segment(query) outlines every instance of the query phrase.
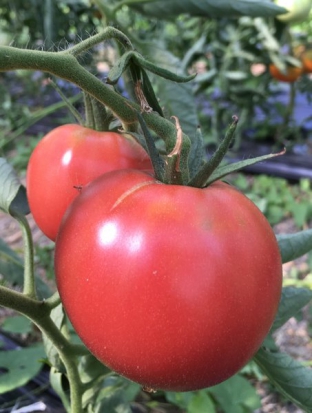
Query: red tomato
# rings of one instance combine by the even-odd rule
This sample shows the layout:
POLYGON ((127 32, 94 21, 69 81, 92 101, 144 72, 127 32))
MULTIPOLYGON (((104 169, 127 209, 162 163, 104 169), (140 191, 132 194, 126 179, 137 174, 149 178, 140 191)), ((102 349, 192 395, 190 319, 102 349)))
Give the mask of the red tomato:
POLYGON ((55 240, 61 219, 68 206, 77 195, 82 187, 100 175, 112 170, 127 168, 132 168, 146 170, 152 170, 151 162, 146 152, 135 140, 113 132, 99 132, 74 124, 67 124, 54 129, 41 140, 30 157, 27 172, 27 194, 31 211, 38 226, 50 239, 55 240))
POLYGON ((149 388, 186 391, 212 386, 227 379, 243 367, 259 348, 270 328, 277 310, 281 293, 282 269, 279 249, 273 231, 264 216, 252 202, 235 188, 219 181, 204 189, 162 184, 146 173, 132 170, 123 170, 106 174, 85 187, 66 212, 56 241, 55 262, 56 280, 64 307, 77 333, 93 354, 102 362, 120 374, 149 388))

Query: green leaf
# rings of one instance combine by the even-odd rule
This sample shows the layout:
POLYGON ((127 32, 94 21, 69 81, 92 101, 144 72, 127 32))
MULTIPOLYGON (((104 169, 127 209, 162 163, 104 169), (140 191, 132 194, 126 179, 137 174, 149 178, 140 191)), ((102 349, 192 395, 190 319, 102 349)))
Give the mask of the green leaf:
POLYGON ((294 287, 288 286, 290 287, 284 287, 282 291, 282 295, 277 314, 270 332, 273 333, 277 329, 283 325, 287 320, 294 316, 306 305, 311 301, 312 297, 312 291, 304 288, 300 288, 294 287))
POLYGON ((200 169, 203 164, 204 164, 205 158, 204 159, 205 152, 202 134, 200 129, 198 126, 196 133, 195 138, 192 142, 191 149, 190 148, 189 158, 188 162, 189 166, 190 179, 192 179, 200 169))
POLYGON ((26 348, 21 348, 16 350, 0 351, 0 395, 14 389, 25 385, 30 380, 39 373, 43 365, 38 361, 44 357, 45 353, 42 345, 37 345, 26 348))
POLYGON ((211 398, 208 394, 207 391, 202 390, 195 393, 187 407, 187 413, 215 413, 216 411, 215 406, 211 398))
POLYGON ((274 157, 279 156, 285 153, 285 151, 275 154, 268 154, 245 160, 236 162, 228 165, 220 166, 216 169, 214 171, 209 178, 206 183, 206 186, 230 174, 231 173, 236 172, 248 166, 270 159, 274 157))
POLYGON ((191 84, 179 84, 171 82, 165 82, 162 78, 155 82, 157 83, 157 95, 160 100, 160 105, 164 108, 164 112, 169 116, 176 116, 179 120, 183 132, 193 141, 194 139, 199 122, 195 108, 193 92, 191 84))
POLYGON ((91 381, 95 378, 100 376, 104 376, 112 372, 111 371, 111 370, 102 363, 91 354, 89 354, 82 357, 79 364, 80 375, 84 383, 91 381))
POLYGON ((309 201, 303 201, 303 200, 298 203, 294 202, 291 207, 291 212, 292 212, 295 223, 299 228, 304 226, 303 225, 308 221, 310 207, 311 205, 309 201))
POLYGON ((31 332, 32 330, 32 321, 27 318, 23 316, 17 315, 19 316, 13 316, 6 318, 1 326, 1 329, 6 332, 16 334, 27 334, 31 332))
POLYGON ((312 250, 312 229, 308 229, 294 234, 285 234, 277 235, 277 238, 282 258, 282 262, 285 263, 293 260, 300 257, 305 254, 312 250))
MULTIPOLYGON (((64 373, 64 368, 58 352, 54 345, 49 338, 45 335, 43 335, 43 341, 46 355, 48 359, 50 364, 57 370, 64 373)), ((65 315, 62 304, 61 303, 51 311, 51 317, 54 323, 59 330, 63 330, 62 329, 66 320, 65 315)))
POLYGON ((69 392, 64 389, 63 384, 63 374, 53 367, 51 367, 50 372, 50 383, 52 388, 53 388, 60 398, 67 412, 70 410, 69 397, 69 392))
MULTIPOLYGON (((19 255, 12 250, 1 238, 0 241, 0 273, 3 278, 9 285, 22 287, 24 279, 24 270, 23 263, 19 255)), ((38 276, 36 274, 36 286, 38 294, 40 298, 46 298, 51 295, 51 291, 47 284, 38 276)))
POLYGON ((139 384, 131 382, 121 377, 112 378, 105 381, 102 389, 99 394, 98 398, 98 402, 94 410, 91 410, 95 413, 103 413, 101 412, 114 413, 118 412, 121 413, 131 413, 131 408, 129 403, 135 399, 141 388, 139 384))
POLYGON ((153 166, 154 172, 156 179, 160 180, 161 181, 163 180, 164 168, 164 161, 162 157, 160 155, 156 148, 154 140, 149 131, 142 115, 138 112, 137 111, 138 120, 142 129, 143 134, 144 136, 147 149, 149 155, 153 166))
POLYGON ((218 0, 170 0, 170 2, 163 0, 155 1, 153 0, 140 6, 136 5, 142 1, 132 2, 129 7, 134 6, 141 12, 150 16, 158 18, 175 17, 180 14, 187 14, 195 16, 204 16, 212 18, 250 16, 254 17, 259 16, 266 17, 275 16, 287 11, 285 9, 276 5, 269 0, 218 0))
POLYGON ((16 253, 0 238, 0 273, 3 277, 9 284, 13 286, 17 285, 22 287, 23 283, 23 263, 19 255, 16 253))
POLYGON ((148 103, 154 111, 158 112, 160 116, 164 117, 164 115, 154 91, 153 87, 150 81, 148 76, 145 71, 145 70, 141 69, 142 83, 142 89, 148 103))
POLYGON ((163 67, 159 66, 154 63, 149 61, 137 54, 135 54, 134 57, 135 61, 137 65, 151 72, 168 80, 169 80, 180 83, 185 83, 191 81, 189 80, 193 80, 196 75, 197 74, 185 75, 179 74, 175 67, 175 70, 167 69, 163 67))
POLYGON ((244 413, 248 411, 252 412, 253 411, 260 407, 260 399, 256 392, 255 388, 250 384, 248 380, 239 375, 236 375, 222 383, 216 386, 212 387, 208 389, 211 394, 216 398, 221 407, 225 413, 244 413))
POLYGON ((204 163, 195 176, 189 181, 188 185, 200 188, 205 186, 210 183, 211 176, 214 175, 222 161, 233 140, 238 120, 237 116, 233 116, 233 122, 229 127, 224 138, 221 142, 217 149, 206 163, 204 163))
POLYGON ((14 211, 25 215, 30 212, 27 200, 25 187, 21 185, 19 179, 11 165, 10 166, 4 158, 0 158, 0 209, 9 214, 14 215, 14 211))
POLYGON ((129 65, 131 59, 132 59, 134 53, 136 53, 132 51, 128 51, 121 56, 110 70, 107 77, 106 82, 109 84, 116 84, 122 75, 129 65))
POLYGON ((171 71, 159 66, 154 63, 147 60, 136 51, 129 51, 124 54, 120 58, 110 71, 107 78, 107 83, 111 84, 115 84, 129 65, 133 65, 139 68, 143 68, 155 74, 170 80, 183 83, 192 80, 196 75, 194 74, 185 76, 177 74, 176 71, 171 71))
MULTIPOLYGON (((164 111, 167 117, 174 116, 178 117, 183 132, 189 136, 191 140, 194 138, 199 122, 197 115, 195 101, 192 86, 192 82, 186 83, 178 83, 165 80, 163 78, 154 75, 150 78, 157 96, 159 99, 159 104, 164 111)), ((181 74, 181 61, 168 51, 163 49, 155 43, 148 43, 142 48, 142 52, 152 60, 164 68, 177 74, 181 74)))
POLYGON ((165 392, 165 396, 167 401, 181 408, 182 409, 186 409, 192 399, 196 393, 197 392, 167 392, 169 391, 165 392))
POLYGON ((300 362, 296 361, 286 354, 279 352, 271 352, 267 349, 261 348, 254 357, 254 359, 264 373, 275 386, 286 398, 294 403, 307 412, 312 412, 312 394, 311 390, 312 386, 312 369, 303 366, 300 362))

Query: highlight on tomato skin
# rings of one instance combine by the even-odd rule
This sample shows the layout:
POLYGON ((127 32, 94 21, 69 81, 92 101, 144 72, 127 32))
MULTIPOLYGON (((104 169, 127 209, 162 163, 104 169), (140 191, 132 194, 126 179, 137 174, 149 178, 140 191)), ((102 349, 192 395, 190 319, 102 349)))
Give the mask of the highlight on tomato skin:
POLYGON ((229 185, 218 181, 203 189, 177 185, 166 185, 155 180, 151 175, 136 170, 120 170, 105 174, 84 187, 79 195, 65 213, 56 242, 55 259, 56 282, 64 308, 77 333, 90 351, 103 363, 120 374, 148 388, 175 391, 191 391, 215 385, 237 373, 254 355, 268 333, 276 314, 281 294, 282 278, 281 258, 276 238, 268 222, 256 206, 243 194, 229 185))
POLYGON ((102 174, 112 170, 127 168, 132 168, 153 171, 150 158, 145 151, 132 137, 113 132, 100 132, 75 124, 66 124, 51 130, 38 144, 31 155, 28 165, 26 179, 27 195, 31 211, 38 226, 48 238, 55 241, 61 220, 67 208, 80 191, 82 187, 102 174))
POLYGON ((282 82, 286 82, 291 83, 295 82, 301 76, 303 72, 303 69, 299 67, 292 66, 288 66, 286 72, 284 73, 278 69, 276 65, 270 63, 269 67, 269 71, 272 77, 282 82))

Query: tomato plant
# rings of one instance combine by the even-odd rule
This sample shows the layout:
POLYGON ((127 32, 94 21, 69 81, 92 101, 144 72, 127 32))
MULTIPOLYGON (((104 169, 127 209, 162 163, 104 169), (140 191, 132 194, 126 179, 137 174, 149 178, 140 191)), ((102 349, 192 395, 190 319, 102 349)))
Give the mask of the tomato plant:
MULTIPOLYGON (((45 177, 40 168, 34 175, 37 187, 52 192, 51 202, 41 206, 42 216, 50 212, 62 194, 63 182, 69 181, 69 193, 74 187, 75 196, 64 215, 55 246, 56 287, 54 294, 36 273, 35 252, 31 229, 26 216, 30 212, 25 189, 6 160, 0 158, 0 208, 20 225, 25 253, 24 260, 4 242, 0 242, 0 305, 20 313, 32 321, 43 335, 43 346, 34 345, 29 351, 16 350, 7 357, 5 351, 0 352, 1 388, 10 391, 29 381, 38 371, 38 358, 43 358, 43 347, 50 370, 50 381, 68 413, 127 411, 142 407, 159 406, 159 395, 142 395, 141 386, 122 377, 127 377, 149 389, 189 390, 221 384, 182 396, 164 391, 160 397, 186 411, 231 411, 233 405, 247 412, 260 408, 260 401, 244 391, 244 384, 251 384, 240 375, 221 383, 235 373, 252 357, 255 364, 280 393, 306 411, 312 411, 312 370, 278 349, 271 335, 310 302, 312 294, 308 289, 288 287, 281 289, 281 264, 305 255, 312 249, 312 230, 275 237, 267 221, 253 203, 231 186, 220 181, 225 176, 242 168, 284 153, 265 155, 224 165, 222 161, 233 141, 238 119, 236 115, 214 153, 208 156, 201 131, 192 121, 186 129, 178 123, 192 108, 181 87, 170 93, 183 107, 184 116, 156 95, 148 73, 171 81, 170 85, 191 80, 192 76, 184 76, 163 67, 164 61, 149 46, 152 63, 133 46, 130 38, 113 27, 106 27, 98 33, 59 52, 23 49, 12 46, 0 46, 0 72, 24 69, 39 70, 73 83, 84 91, 86 107, 88 101, 98 114, 104 110, 114 115, 126 130, 134 131, 140 142, 144 142, 151 160, 141 148, 152 172, 144 172, 134 167, 95 174, 93 182, 82 181, 99 162, 100 147, 85 144, 84 128, 76 124, 77 134, 69 133, 71 140, 62 133, 56 149, 51 146, 41 152, 44 167, 52 172, 45 177), (93 65, 89 66, 83 57, 103 42, 118 41, 120 55, 111 66, 105 82, 94 74, 93 65), (116 83, 126 73, 128 97, 120 94, 116 83), (31 358, 30 368, 25 368, 25 357, 31 358), (163 114, 172 111, 174 122, 163 114), (13 383, 13 368, 19 379, 13 383), (86 346, 73 333, 78 332, 86 346)), ((232 2, 207 0, 207 14, 214 9, 219 17, 233 16, 232 2)), ((256 1, 250 3, 250 14, 268 17, 267 10, 273 7, 274 15, 282 11, 272 3, 256 1)), ((104 9, 102 14, 112 20, 121 4, 104 9)), ((243 15, 246 11, 246 1, 237 0, 234 12, 243 15)), ((103 118, 90 114, 88 125, 103 123, 103 118)), ((123 147, 127 156, 129 141, 119 135, 123 147)), ((170 13, 176 15, 181 2, 175 1, 170 13)), ((197 15, 200 8, 193 1, 190 14, 197 15)), ((263 29, 263 19, 255 19, 257 27, 263 29)), ((104 141, 106 135, 98 133, 96 142, 104 141)), ((236 41, 232 30, 229 36, 236 41)), ((221 73, 228 73, 229 65, 221 73)), ((228 110, 227 119, 233 114, 228 110)))
POLYGON ((132 138, 113 132, 100 132, 75 124, 68 124, 56 128, 46 135, 39 143, 33 152, 30 158, 27 171, 27 193, 31 211, 38 226, 50 239, 55 240, 61 219, 68 206, 77 195, 81 187, 100 175, 111 170, 126 168, 133 168, 151 170, 152 166, 149 157, 142 147, 132 138))
POLYGON ((254 204, 236 189, 219 181, 204 189, 159 183, 150 175, 137 171, 123 170, 106 174, 85 187, 67 211, 56 241, 55 264, 57 284, 64 307, 75 329, 90 351, 104 363, 121 374, 148 387, 181 391, 188 391, 214 385, 236 373, 255 353, 270 329, 280 298, 282 276, 280 255, 275 237, 267 221, 254 204))
POLYGON ((296 81, 301 75, 302 73, 302 68, 298 67, 290 67, 292 66, 287 67, 287 69, 285 73, 281 72, 274 64, 270 64, 269 69, 271 76, 278 80, 283 82, 287 82, 291 83, 296 81))

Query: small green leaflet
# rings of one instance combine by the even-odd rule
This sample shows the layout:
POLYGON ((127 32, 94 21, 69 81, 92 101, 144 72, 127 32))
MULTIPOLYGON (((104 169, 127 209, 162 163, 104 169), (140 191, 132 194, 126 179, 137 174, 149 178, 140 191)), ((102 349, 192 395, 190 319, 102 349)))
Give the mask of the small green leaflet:
POLYGON ((4 158, 0 158, 0 207, 3 211, 12 215, 17 212, 24 215, 28 214, 30 212, 27 200, 25 187, 21 184, 18 177, 13 169, 4 158))

